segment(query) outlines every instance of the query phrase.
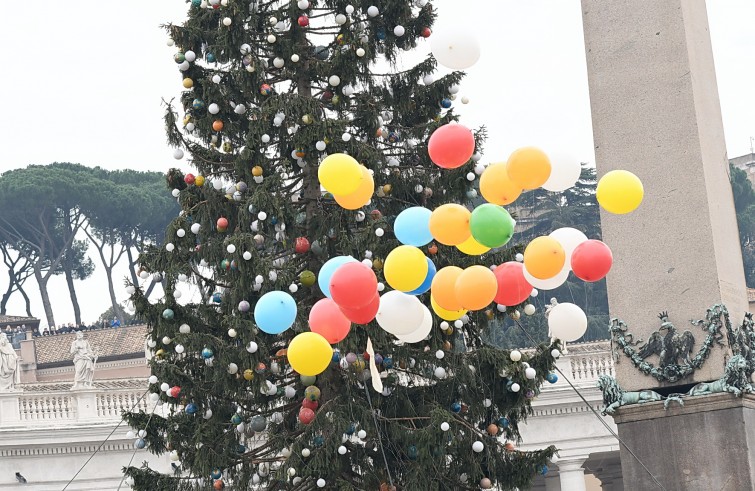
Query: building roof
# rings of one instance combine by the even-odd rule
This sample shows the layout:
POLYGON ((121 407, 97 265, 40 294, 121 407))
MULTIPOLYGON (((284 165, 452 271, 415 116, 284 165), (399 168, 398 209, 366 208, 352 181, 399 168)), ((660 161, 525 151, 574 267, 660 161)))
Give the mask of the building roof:
MULTIPOLYGON (((96 389, 106 389, 110 390, 117 389, 146 389, 147 384, 144 378, 126 378, 122 379, 93 380, 92 387, 96 389)), ((54 392, 69 391, 71 387, 71 381, 64 382, 23 383, 19 387, 26 392, 54 392)))
MULTIPOLYGON (((91 345, 93 350, 98 354, 98 362, 134 358, 140 358, 145 356, 145 340, 149 329, 146 325, 85 331, 84 335, 91 345)), ((35 345, 37 368, 41 369, 67 365, 72 363, 73 355, 69 353, 71 345, 75 338, 75 333, 50 336, 35 337, 35 345)))
POLYGON ((26 324, 29 326, 37 326, 39 323, 39 319, 32 317, 14 316, 4 315, 0 315, 0 327, 4 327, 6 324, 15 326, 16 325, 26 324))

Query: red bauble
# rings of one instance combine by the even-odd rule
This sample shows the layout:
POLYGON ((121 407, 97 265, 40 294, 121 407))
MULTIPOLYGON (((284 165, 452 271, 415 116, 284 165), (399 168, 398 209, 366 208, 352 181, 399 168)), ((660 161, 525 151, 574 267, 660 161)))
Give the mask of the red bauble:
POLYGON ((426 38, 430 37, 430 36, 432 33, 431 29, 428 27, 424 27, 421 32, 422 37, 426 38))
POLYGON ((365 305, 356 309, 341 308, 341 310, 348 319, 356 324, 367 324, 375 318, 380 305, 380 296, 376 293, 372 299, 365 305))
POLYGON ((310 249, 310 243, 308 239, 304 237, 298 237, 295 241, 295 253, 302 254, 308 252, 310 249))
POLYGON ((310 408, 302 407, 299 412, 299 421, 303 424, 308 425, 314 420, 315 416, 315 412, 310 408))
POLYGON ((311 409, 309 410, 315 411, 319 406, 319 402, 317 401, 313 401, 305 398, 302 402, 302 408, 311 409))
POLYGON ((382 218, 382 214, 379 210, 375 209, 377 210, 373 210, 370 212, 370 216, 372 220, 380 220, 378 219, 382 218))
POLYGON ((309 24, 309 20, 307 16, 305 15, 301 15, 298 19, 297 23, 298 21, 299 26, 303 27, 307 27, 309 24))
POLYGON ((225 231, 229 224, 228 218, 222 217, 217 220, 216 226, 219 231, 225 231))
POLYGON ((378 283, 374 271, 369 267, 359 262, 354 261, 341 265, 332 276, 330 280, 330 288, 331 298, 337 303, 339 307, 350 309, 357 309, 370 302, 377 292, 377 287, 378 283))
POLYGON ((350 320, 343 314, 336 302, 329 298, 325 298, 316 302, 310 310, 309 317, 309 322, 310 330, 323 336, 331 344, 337 343, 344 339, 348 334, 350 330, 351 324, 350 320))
POLYGON ((193 174, 189 173, 184 177, 184 182, 189 185, 191 185, 195 183, 195 177, 193 174))
POLYGON ((224 484, 222 480, 216 480, 213 484, 213 488, 216 490, 220 490, 224 489, 224 484))
POLYGON ((598 281, 606 276, 611 268, 613 259, 611 250, 606 244, 599 240, 592 239, 581 243, 574 250, 571 257, 571 264, 572 270, 577 277, 587 282, 593 282, 598 281))
POLYGON ((494 301, 498 304, 509 306, 515 306, 525 301, 532 292, 533 288, 526 280, 523 273, 524 267, 522 263, 512 262, 501 263, 494 271, 495 276, 498 283, 498 289, 494 301))
POLYGON ((474 153, 475 147, 475 141, 473 133, 466 127, 460 124, 452 123, 441 126, 433 132, 428 141, 428 152, 431 159, 434 163, 440 167, 448 169, 458 168, 468 162, 474 153))
POLYGON ((174 398, 178 398, 180 394, 181 390, 182 389, 178 386, 175 386, 169 389, 169 396, 174 398))

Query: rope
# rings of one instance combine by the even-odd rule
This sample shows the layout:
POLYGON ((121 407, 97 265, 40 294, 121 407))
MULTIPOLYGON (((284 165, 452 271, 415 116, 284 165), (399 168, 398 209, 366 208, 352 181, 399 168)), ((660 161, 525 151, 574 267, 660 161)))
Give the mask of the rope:
POLYGON ((371 410, 381 451, 385 466, 388 476, 390 484, 393 488, 394 484, 388 463, 383 445, 382 439, 375 412, 374 408, 372 404, 370 393, 366 383, 365 382, 364 387, 371 410))
MULTIPOLYGON (((145 426, 145 431, 147 427, 148 428, 157 406, 160 402, 159 398, 155 403, 155 404, 145 426)), ((130 468, 138 448, 135 447, 131 457, 127 466, 127 468, 130 468)), ((116 491, 120 491, 121 487, 124 482, 126 477, 125 472, 122 478, 116 491)))

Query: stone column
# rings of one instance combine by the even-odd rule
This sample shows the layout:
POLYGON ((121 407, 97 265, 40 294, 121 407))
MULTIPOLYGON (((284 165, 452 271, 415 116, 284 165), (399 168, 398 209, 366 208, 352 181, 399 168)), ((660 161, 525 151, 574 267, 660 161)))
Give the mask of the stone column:
MULTIPOLYGON (((722 301, 728 308, 734 323, 740 323, 748 306, 737 224, 729 178, 725 143, 705 4, 705 0, 582 0, 583 21, 597 169, 600 176, 613 169, 625 169, 639 176, 645 187, 645 199, 639 208, 628 215, 613 215, 601 210, 603 238, 612 249, 615 261, 607 279, 610 314, 626 321, 635 338, 646 338, 660 326, 656 314, 668 309, 670 321, 681 331, 688 329, 696 336, 695 353, 706 333, 689 325, 689 319, 703 319, 707 308, 722 301)), ((616 366, 617 379, 627 391, 657 386, 656 381, 637 372, 624 356, 616 366)), ((725 350, 715 346, 703 367, 681 383, 715 380, 723 373, 725 350)), ((655 356, 647 360, 657 365, 655 356)))
POLYGON ((584 469, 582 466, 587 458, 587 456, 571 457, 559 459, 557 463, 560 481, 560 489, 566 491, 586 491, 586 487, 584 475, 584 469))
POLYGON ((560 478, 558 473, 553 472, 549 472, 545 477, 545 491, 562 491, 561 483, 560 478))

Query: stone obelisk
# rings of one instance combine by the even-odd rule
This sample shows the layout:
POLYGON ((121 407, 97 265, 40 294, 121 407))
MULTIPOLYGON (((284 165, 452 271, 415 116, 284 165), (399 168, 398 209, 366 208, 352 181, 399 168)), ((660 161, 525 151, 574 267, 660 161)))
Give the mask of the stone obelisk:
MULTIPOLYGON (((617 216, 601 212, 603 238, 613 250, 615 261, 607 280, 611 316, 623 319, 634 335, 645 339, 659 327, 657 313, 668 310, 670 321, 681 330, 691 329, 696 338, 695 351, 704 337, 702 330, 690 328, 689 320, 704 318, 706 309, 717 302, 727 305, 733 323, 740 324, 748 303, 733 198, 729 182, 728 165, 706 9, 704 0, 581 0, 597 169, 599 177, 613 169, 626 169, 636 174, 645 185, 645 202, 632 214, 617 216)), ((640 405, 618 411, 619 434, 668 490, 754 489, 755 461, 748 454, 747 433, 755 434, 755 416, 742 399, 727 395, 710 404, 695 403, 665 413, 653 404, 645 412, 640 405), (729 437, 715 445, 722 433, 729 437)), ((715 380, 722 375, 728 350, 715 346, 703 367, 676 384, 662 383, 639 372, 627 358, 619 359, 616 368, 617 380, 626 391, 715 380)), ((659 489, 644 469, 622 447, 622 466, 625 489, 659 489)))

